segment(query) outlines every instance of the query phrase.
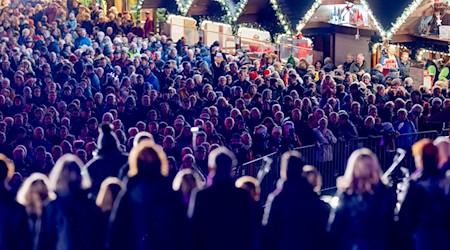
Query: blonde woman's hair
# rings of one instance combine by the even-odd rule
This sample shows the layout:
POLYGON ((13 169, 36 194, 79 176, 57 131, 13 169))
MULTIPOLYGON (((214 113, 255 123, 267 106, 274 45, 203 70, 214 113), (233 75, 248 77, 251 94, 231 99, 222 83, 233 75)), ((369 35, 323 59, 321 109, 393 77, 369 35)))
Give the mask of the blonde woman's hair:
POLYGON ((129 162, 130 168, 128 172, 128 176, 131 177, 136 176, 140 172, 151 174, 156 174, 156 172, 165 177, 167 177, 169 172, 167 157, 161 146, 155 144, 153 140, 145 139, 138 144, 138 145, 133 147, 129 155, 129 162))
POLYGON ((14 175, 15 167, 13 161, 9 159, 6 155, 0 153, 0 161, 3 161, 5 164, 7 168, 7 173, 6 177, 4 181, 4 186, 6 189, 10 189, 9 182, 12 178, 14 175))
POLYGON ((259 181, 254 177, 250 176, 243 176, 239 178, 238 178, 235 183, 236 188, 244 188, 245 185, 253 185, 255 189, 255 193, 256 195, 255 200, 258 201, 260 200, 261 189, 259 181))
POLYGON ((56 198, 56 194, 50 189, 50 182, 47 176, 41 173, 33 173, 24 181, 19 190, 16 197, 17 202, 26 207, 28 212, 36 214, 40 216, 42 213, 42 208, 46 203, 46 202, 54 200, 56 198), (47 189, 47 196, 45 200, 42 200, 42 204, 36 206, 36 204, 32 200, 34 199, 30 195, 30 191, 33 185, 38 182, 42 182, 47 189))
POLYGON ((198 174, 197 172, 192 169, 188 168, 187 168, 180 170, 176 175, 173 181, 172 186, 173 190, 175 191, 179 191, 184 180, 186 176, 191 176, 195 179, 196 187, 196 188, 200 188, 204 186, 203 185, 202 179, 198 174))
POLYGON ((54 192, 50 189, 50 183, 49 178, 45 175, 41 173, 34 173, 25 179, 18 192, 16 198, 17 202, 23 205, 23 206, 27 206, 29 202, 27 198, 27 194, 29 190, 34 183, 38 181, 42 181, 48 189, 48 196, 50 200, 52 200, 56 198, 56 196, 54 192))
POLYGON ((64 191, 69 191, 68 188, 70 182, 80 181, 80 189, 87 189, 91 187, 91 180, 88 172, 83 169, 83 163, 76 155, 72 154, 66 154, 59 158, 49 175, 51 189, 56 192, 61 191, 66 192, 64 191), (79 176, 75 176, 71 173, 67 176, 63 176, 64 171, 77 172, 79 168, 79 176), (75 179, 80 177, 80 180, 75 179), (65 177, 69 179, 61 178, 65 177))
POLYGON ((374 192, 373 188, 381 182, 383 183, 382 179, 382 172, 377 156, 369 149, 365 148, 361 148, 353 152, 349 158, 344 176, 338 178, 337 184, 339 189, 350 194, 355 193, 361 194, 362 193, 368 193, 372 194, 374 192))
POLYGON ((111 192, 110 187, 110 186, 115 185, 119 187, 120 189, 118 193, 117 192, 116 197, 113 197, 113 203, 115 198, 118 196, 121 191, 125 190, 125 187, 121 180, 115 177, 107 177, 101 184, 99 192, 96 199, 96 205, 101 208, 105 208, 105 198, 108 192, 111 192))

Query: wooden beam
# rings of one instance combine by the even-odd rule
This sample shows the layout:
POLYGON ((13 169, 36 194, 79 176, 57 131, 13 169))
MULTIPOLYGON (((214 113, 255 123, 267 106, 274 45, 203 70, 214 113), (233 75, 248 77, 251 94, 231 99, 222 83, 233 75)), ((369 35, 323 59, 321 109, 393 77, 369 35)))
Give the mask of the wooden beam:
POLYGON ((417 39, 413 36, 409 34, 403 34, 399 35, 397 34, 392 38, 391 43, 402 43, 415 42, 416 40, 417 39))
POLYGON ((322 5, 332 5, 341 4, 345 4, 345 0, 323 0, 322 3, 322 5))
MULTIPOLYGON (((331 24, 326 22, 309 22, 302 31, 304 35, 317 35, 322 33, 325 34, 332 34, 337 33, 351 35, 355 35, 357 31, 357 28, 355 27, 340 25, 331 24)), ((359 31, 361 36, 368 37, 372 36, 373 35, 375 31, 370 29, 364 29, 360 28, 359 31)))
POLYGON ((153 8, 151 9, 156 8, 160 8, 164 6, 164 1, 162 0, 144 0, 142 7, 145 8, 150 8, 148 9, 153 8))

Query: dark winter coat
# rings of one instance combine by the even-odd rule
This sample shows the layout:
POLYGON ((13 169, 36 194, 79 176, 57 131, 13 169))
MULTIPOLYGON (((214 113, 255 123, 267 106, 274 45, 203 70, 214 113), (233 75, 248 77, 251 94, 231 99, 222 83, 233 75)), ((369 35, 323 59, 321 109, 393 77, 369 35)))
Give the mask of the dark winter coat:
POLYGON ((128 155, 117 150, 113 150, 115 151, 105 153, 94 157, 94 158, 87 163, 85 167, 91 178, 92 183, 91 190, 93 194, 97 194, 100 188, 102 182, 108 177, 118 177, 120 170, 124 164, 128 161, 128 155))
POLYGON ((6 190, 3 187, 0 191, 0 249, 9 250, 24 250, 31 249, 31 240, 29 236, 28 229, 28 225, 27 216, 24 208, 14 200, 13 196, 6 190))
POLYGON ((39 249, 46 250, 58 249, 73 250, 94 250, 103 249, 105 227, 106 223, 103 220, 102 213, 92 200, 88 199, 87 194, 83 191, 64 196, 59 195, 57 199, 49 203, 45 208, 42 218, 41 240, 39 241, 41 245, 39 249))
POLYGON ((429 176, 423 176, 415 181, 411 182, 399 214, 399 219, 402 246, 399 249, 423 250, 428 249, 439 250, 450 249, 450 192, 450 178, 445 179, 438 176, 433 177, 429 176))
POLYGON ((263 241, 262 246, 264 250, 279 250, 302 249, 306 250, 325 249, 324 241, 325 242, 326 227, 329 211, 328 206, 320 200, 317 194, 313 192, 312 187, 304 178, 300 177, 295 178, 293 177, 283 183, 282 189, 274 191, 269 197, 266 204, 263 222, 264 226, 263 231, 263 241))
POLYGON ((200 250, 246 250, 250 249, 252 241, 252 215, 250 210, 251 206, 250 198, 247 191, 235 187, 231 180, 218 183, 213 183, 210 187, 192 194, 190 207, 193 209, 188 212, 192 218, 194 243, 193 249, 200 250))
POLYGON ((113 210, 110 221, 113 221, 110 226, 111 230, 108 234, 107 239, 107 249, 118 250, 128 249, 129 250, 167 250, 186 249, 186 244, 185 240, 187 222, 184 205, 180 194, 175 192, 171 188, 171 184, 168 178, 161 177, 142 176, 138 175, 129 179, 127 185, 127 190, 120 194, 116 203, 119 205, 113 210))

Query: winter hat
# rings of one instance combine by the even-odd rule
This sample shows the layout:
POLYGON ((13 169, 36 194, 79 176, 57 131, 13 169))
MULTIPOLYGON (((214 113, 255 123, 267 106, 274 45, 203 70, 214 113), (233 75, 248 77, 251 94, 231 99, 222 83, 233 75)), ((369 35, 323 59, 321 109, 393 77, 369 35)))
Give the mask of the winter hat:
POLYGON ((254 71, 252 72, 250 72, 249 75, 250 79, 254 80, 258 77, 258 73, 254 71))
POLYGON ((264 78, 268 77, 271 73, 272 72, 268 69, 265 69, 263 72, 263 76, 264 78))
POLYGON ((293 54, 291 54, 288 59, 287 62, 287 63, 291 64, 294 68, 296 67, 296 63, 294 57, 291 55, 293 54))
POLYGON ((69 55, 69 61, 72 63, 74 63, 78 61, 78 59, 75 55, 71 55, 70 57, 69 55))
POLYGON ((108 123, 104 123, 99 126, 99 135, 97 143, 99 152, 103 152, 107 151, 118 150, 119 148, 119 142, 117 138, 117 137, 113 131, 113 125, 108 123))
POLYGON ((246 93, 245 95, 244 93, 243 99, 246 100, 247 100, 252 98, 250 94, 246 93))

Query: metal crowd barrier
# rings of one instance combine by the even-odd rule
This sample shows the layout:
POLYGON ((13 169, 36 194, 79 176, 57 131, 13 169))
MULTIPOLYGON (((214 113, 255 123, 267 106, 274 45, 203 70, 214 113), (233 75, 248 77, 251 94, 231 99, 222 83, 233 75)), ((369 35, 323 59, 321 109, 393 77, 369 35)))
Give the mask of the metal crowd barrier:
MULTIPOLYGON (((407 155, 400 166, 407 168, 411 171, 415 170, 414 160, 411 153, 411 146, 417 141, 424 138, 435 139, 440 135, 437 131, 426 131, 422 132, 396 135, 391 137, 382 137, 384 136, 361 138, 354 139, 347 141, 340 141, 332 145, 332 160, 328 161, 321 161, 321 157, 319 154, 319 148, 315 145, 304 146, 294 149, 300 152, 306 164, 312 165, 318 169, 322 176, 322 193, 331 194, 336 190, 336 178, 343 175, 345 172, 347 161, 354 150, 361 148, 369 148, 376 154, 379 160, 382 170, 386 171, 392 163, 397 148, 401 148, 407 150, 407 155)), ((237 177, 248 175, 257 177, 258 171, 266 165, 267 159, 271 159, 270 167, 270 171, 261 182, 261 202, 265 202, 266 196, 275 189, 277 181, 280 176, 280 162, 281 154, 277 152, 271 154, 244 164, 236 169, 236 173, 237 177)), ((448 130, 447 133, 442 135, 448 135, 448 130)))

